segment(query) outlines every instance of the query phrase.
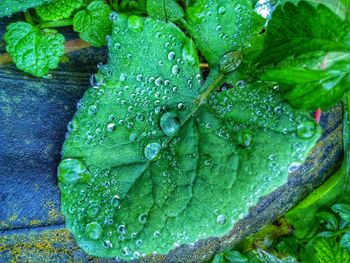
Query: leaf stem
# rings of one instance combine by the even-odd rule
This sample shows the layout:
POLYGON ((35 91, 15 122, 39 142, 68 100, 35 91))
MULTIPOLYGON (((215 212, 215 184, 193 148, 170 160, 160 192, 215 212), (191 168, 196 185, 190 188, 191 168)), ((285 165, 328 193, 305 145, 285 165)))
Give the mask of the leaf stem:
POLYGON ((73 20, 70 18, 66 19, 64 19, 55 21, 51 21, 45 22, 40 25, 40 29, 50 28, 54 28, 61 27, 69 26, 73 25, 73 20))
POLYGON ((35 24, 31 15, 29 11, 25 11, 27 12, 24 12, 24 14, 26 21, 30 24, 34 26, 35 24))

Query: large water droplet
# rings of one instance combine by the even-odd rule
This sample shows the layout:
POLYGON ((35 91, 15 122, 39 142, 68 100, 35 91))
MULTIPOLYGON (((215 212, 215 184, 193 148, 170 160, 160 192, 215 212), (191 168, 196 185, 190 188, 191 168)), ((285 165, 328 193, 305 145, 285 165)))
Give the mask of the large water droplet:
POLYGON ((86 236, 93 240, 95 240, 99 239, 103 231, 102 227, 97 222, 93 222, 88 224, 87 224, 85 228, 85 232, 86 236))
POLYGON ((220 72, 224 74, 227 74, 233 71, 237 68, 238 68, 242 61, 242 53, 238 51, 233 51, 235 52, 231 52, 223 56, 220 61, 220 72))
POLYGON ((226 11, 226 8, 224 6, 220 6, 218 9, 218 13, 219 15, 223 15, 226 11))
POLYGON ((158 154, 161 148, 161 145, 158 143, 151 143, 147 145, 144 150, 145 157, 149 160, 153 160, 158 154))
POLYGON ((221 214, 217 216, 216 223, 217 223, 222 225, 226 223, 226 219, 225 215, 221 214))
POLYGON ((297 136, 301 138, 306 139, 312 138, 315 134, 316 130, 316 126, 315 122, 311 121, 305 121, 301 123, 300 123, 297 128, 297 136))
POLYGON ((133 15, 128 18, 128 28, 133 31, 136 32, 140 32, 142 31, 144 26, 142 17, 137 16, 133 15))
POLYGON ((65 159, 60 162, 58 170, 58 178, 60 182, 67 184, 74 184, 79 181, 80 182, 85 182, 91 179, 92 177, 90 173, 87 169, 85 165, 79 160, 75 159, 65 159))
POLYGON ((275 8, 275 4, 274 1, 268 0, 259 0, 256 4, 254 8, 255 12, 262 16, 262 17, 266 19, 270 19, 275 8))
POLYGON ((171 136, 177 133, 180 128, 180 121, 175 113, 169 112, 163 114, 160 120, 160 125, 163 131, 167 136, 171 136))
POLYGON ((253 142, 254 134, 250 131, 245 131, 240 133, 239 133, 237 137, 238 144, 244 147, 250 147, 253 142))

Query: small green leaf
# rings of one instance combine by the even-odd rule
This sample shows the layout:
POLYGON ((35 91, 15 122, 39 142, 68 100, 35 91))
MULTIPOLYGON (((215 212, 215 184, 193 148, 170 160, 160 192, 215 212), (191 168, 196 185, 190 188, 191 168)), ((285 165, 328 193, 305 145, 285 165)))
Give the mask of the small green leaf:
POLYGON ((298 69, 283 67, 267 69, 261 77, 263 80, 276 82, 280 85, 284 92, 284 97, 290 102, 292 106, 309 110, 314 110, 318 108, 326 109, 336 104, 350 89, 349 85, 350 81, 350 66, 349 59, 337 62, 325 70, 311 70, 304 68, 298 69))
POLYGON ((340 246, 342 246, 344 248, 348 249, 350 253, 350 231, 348 232, 347 232, 341 237, 340 242, 340 246))
POLYGON ((296 57, 307 53, 314 52, 342 51, 346 52, 350 51, 350 44, 346 39, 349 35, 349 25, 329 9, 323 5, 318 5, 317 8, 305 1, 301 1, 297 6, 288 2, 282 6, 278 6, 274 12, 272 18, 269 22, 267 29, 264 47, 262 52, 255 61, 259 67, 265 66, 271 64, 276 64, 291 56, 296 57))
POLYGON ((330 230, 337 230, 338 228, 338 221, 335 215, 324 211, 317 214, 317 218, 319 219, 321 223, 326 223, 326 228, 330 230))
POLYGON ((216 254, 212 260, 211 263, 226 263, 225 259, 223 255, 224 254, 216 254))
POLYGON ((244 57, 244 50, 250 49, 253 41, 258 37, 263 27, 265 20, 253 11, 251 0, 212 1, 209 5, 207 0, 195 0, 190 3, 186 10, 186 14, 187 28, 194 39, 197 46, 210 65, 216 66, 224 55, 231 52, 236 51, 242 52, 244 57))
POLYGON ((89 4, 86 10, 82 10, 77 13, 74 17, 73 24, 74 30, 80 33, 80 37, 85 41, 93 45, 94 46, 99 47, 107 44, 106 36, 111 33, 112 22, 109 17, 111 12, 111 8, 102 1, 98 0, 99 1, 94 1, 89 4))
POLYGON ((338 213, 341 218, 347 222, 350 222, 350 204, 336 204, 331 207, 331 208, 334 212, 338 213))
POLYGON ((148 0, 147 3, 147 11, 150 16, 153 17, 157 19, 161 19, 167 21, 176 21, 183 17, 185 15, 183 10, 179 3, 175 0, 148 0))
POLYGON ((52 2, 52 0, 1 0, 0 3, 0 17, 9 16, 13 14, 21 11, 25 11, 30 8, 36 7, 42 5, 46 3, 52 2))
POLYGON ((315 251, 314 255, 320 263, 328 263, 332 262, 336 263, 340 262, 345 263, 349 263, 350 261, 350 255, 346 249, 341 247, 335 240, 336 239, 324 238, 315 239, 317 240, 313 242, 313 248, 315 251))
POLYGON ((245 263, 249 260, 243 254, 238 251, 231 250, 231 251, 224 252, 224 256, 227 261, 231 263, 245 263))
POLYGON ((66 18, 70 17, 73 12, 73 11, 82 6, 83 2, 83 0, 56 0, 47 4, 40 6, 35 9, 40 18, 47 21, 48 20, 57 20, 66 18))
POLYGON ((62 211, 65 216, 67 228, 73 233, 79 245, 89 254, 104 257, 119 257, 129 261, 133 255, 157 253, 165 254, 178 245, 192 243, 199 239, 225 236, 238 221, 246 216, 250 207, 256 204, 260 198, 288 181, 288 167, 294 162, 303 162, 320 135, 320 129, 307 112, 295 111, 281 98, 281 94, 264 83, 247 84, 241 83, 240 87, 215 93, 223 83, 224 74, 219 72, 219 65, 213 67, 204 85, 196 52, 189 38, 174 24, 150 18, 120 15, 114 19, 107 66, 100 67, 98 87, 87 90, 72 123, 70 133, 63 147, 63 159, 78 159, 84 166, 75 170, 83 172, 85 166, 93 177, 90 181, 72 184, 59 180, 62 197, 62 211), (307 137, 300 132, 299 125, 313 123, 307 137), (290 118, 298 119, 297 123, 290 122, 290 118))
POLYGON ((7 44, 6 49, 13 59, 19 69, 38 77, 44 77, 49 71, 49 70, 57 67, 61 57, 64 53, 64 36, 53 30, 40 30, 25 22, 11 23, 7 28, 7 31, 4 37, 7 44))

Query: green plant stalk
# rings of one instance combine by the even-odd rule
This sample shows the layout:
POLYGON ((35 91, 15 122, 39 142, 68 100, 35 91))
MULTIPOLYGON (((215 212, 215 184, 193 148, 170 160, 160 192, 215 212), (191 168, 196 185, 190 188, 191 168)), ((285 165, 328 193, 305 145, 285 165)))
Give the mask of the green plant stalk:
POLYGON ((45 22, 41 24, 40 25, 40 29, 51 28, 55 28, 69 26, 73 25, 73 20, 70 18, 66 19, 64 19, 55 21, 51 21, 45 22))

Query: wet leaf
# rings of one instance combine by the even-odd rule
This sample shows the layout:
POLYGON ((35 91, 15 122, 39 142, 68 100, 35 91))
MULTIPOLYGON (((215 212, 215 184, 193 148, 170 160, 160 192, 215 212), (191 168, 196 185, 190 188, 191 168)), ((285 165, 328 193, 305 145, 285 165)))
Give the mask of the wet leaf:
POLYGON ((81 174, 73 180, 59 174, 62 198, 62 210, 66 218, 66 226, 74 235, 79 245, 89 254, 104 257, 138 258, 141 254, 149 255, 155 252, 165 254, 179 245, 193 243, 200 239, 227 234, 236 222, 247 215, 249 207, 255 205, 261 197, 287 182, 289 165, 295 162, 303 162, 320 134, 320 130, 308 113, 293 110, 282 98, 279 92, 262 83, 247 85, 242 82, 239 87, 218 93, 216 91, 222 84, 224 73, 214 66, 204 85, 200 72, 197 53, 191 41, 173 24, 142 17, 118 15, 114 20, 108 64, 100 67, 99 74, 92 79, 93 87, 86 92, 70 125, 70 131, 63 148, 63 162, 68 162, 65 176, 76 170, 81 174), (314 128, 305 132, 304 125, 314 128), (84 181, 91 175, 91 180, 84 181))

